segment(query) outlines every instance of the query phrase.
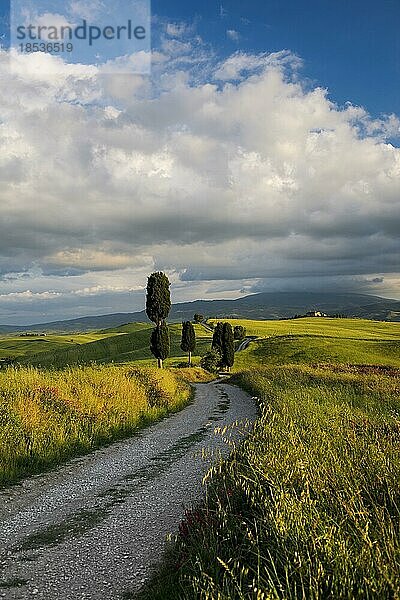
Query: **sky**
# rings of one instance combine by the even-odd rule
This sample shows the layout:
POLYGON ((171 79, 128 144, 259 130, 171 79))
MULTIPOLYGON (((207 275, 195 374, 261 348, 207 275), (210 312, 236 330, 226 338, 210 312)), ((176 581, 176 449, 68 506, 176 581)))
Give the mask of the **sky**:
MULTIPOLYGON (((14 57, 10 70, 7 28, 7 2, 0 0, 0 34, 4 48, 0 53, 0 324, 25 324, 90 315, 142 310, 147 276, 155 270, 164 270, 171 280, 173 301, 237 297, 260 291, 337 291, 358 292, 400 299, 400 44, 399 40, 400 4, 397 0, 341 0, 194 2, 152 0, 152 75, 122 74, 115 61, 103 66, 64 63, 62 58, 41 54, 14 57)), ((85 0, 85 9, 101 0, 85 0)), ((72 0, 76 12, 80 1, 72 0)))

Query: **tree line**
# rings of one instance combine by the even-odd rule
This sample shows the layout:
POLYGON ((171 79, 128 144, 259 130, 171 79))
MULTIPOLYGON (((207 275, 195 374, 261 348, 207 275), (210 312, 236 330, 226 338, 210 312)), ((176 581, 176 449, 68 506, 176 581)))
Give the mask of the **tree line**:
MULTIPOLYGON (((156 272, 149 275, 146 293, 146 313, 148 317, 155 325, 150 337, 150 349, 153 355, 157 360, 159 369, 163 367, 163 361, 170 355, 170 339, 168 326, 166 320, 171 310, 170 283, 168 277, 162 272, 156 272)), ((244 327, 238 325, 233 329, 229 322, 218 322, 214 328, 211 349, 201 360, 201 366, 210 371, 216 371, 221 368, 229 371, 234 364, 235 354, 234 341, 244 339, 246 332, 244 327)), ((191 321, 184 321, 182 325, 181 350, 188 354, 188 366, 192 365, 192 355, 196 348, 196 340, 195 329, 191 321)), ((203 323, 204 315, 194 314, 194 323, 203 323)))

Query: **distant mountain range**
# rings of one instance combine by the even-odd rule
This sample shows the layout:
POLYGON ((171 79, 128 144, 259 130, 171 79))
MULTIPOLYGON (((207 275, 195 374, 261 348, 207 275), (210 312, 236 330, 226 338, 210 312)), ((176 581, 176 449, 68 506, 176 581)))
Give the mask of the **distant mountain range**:
MULTIPOLYGON (((169 322, 177 322, 192 319, 194 314, 198 313, 210 318, 245 318, 258 320, 287 318, 313 310, 319 310, 329 315, 340 314, 350 317, 394 321, 400 322, 400 301, 362 294, 305 293, 279 292, 275 293, 260 293, 243 297, 235 300, 199 300, 172 305, 169 322)), ((75 319, 25 326, 18 326, 0 325, 0 333, 6 333, 25 331, 37 332, 42 331, 84 331, 104 329, 115 327, 131 322, 149 322, 144 311, 131 313, 120 313, 97 316, 89 316, 75 319)))

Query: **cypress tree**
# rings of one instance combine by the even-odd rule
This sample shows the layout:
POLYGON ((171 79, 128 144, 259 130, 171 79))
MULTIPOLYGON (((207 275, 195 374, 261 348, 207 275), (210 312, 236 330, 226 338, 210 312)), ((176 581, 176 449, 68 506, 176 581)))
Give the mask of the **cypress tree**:
POLYGON ((234 336, 232 326, 228 323, 223 323, 222 338, 222 364, 227 367, 228 372, 234 363, 234 336))
POLYGON ((189 368, 191 365, 191 360, 192 352, 194 352, 196 345, 196 341, 195 332, 193 324, 189 321, 182 323, 182 333, 181 348, 184 352, 188 352, 188 362, 189 368))
POLYGON ((150 349, 152 353, 158 361, 158 367, 161 368, 163 367, 163 361, 169 356, 170 350, 170 342, 169 331, 168 327, 163 320, 152 332, 150 342, 150 349))
POLYGON ((238 325, 234 327, 234 339, 239 341, 244 339, 246 336, 246 331, 245 327, 238 325))
POLYGON ((212 344, 212 350, 216 351, 222 355, 223 349, 223 323, 219 322, 218 322, 215 327, 213 335, 212 344))
POLYGON ((163 272, 155 272, 148 277, 146 300, 146 313, 149 319, 155 323, 158 327, 168 316, 171 308, 170 287, 170 283, 168 278, 163 272))
POLYGON ((156 326, 151 335, 150 344, 150 349, 152 353, 158 360, 158 367, 162 368, 163 360, 168 357, 170 349, 169 331, 165 321, 169 314, 171 306, 170 289, 170 283, 168 278, 163 272, 155 272, 148 278, 146 298, 146 313, 149 319, 154 322, 156 326))

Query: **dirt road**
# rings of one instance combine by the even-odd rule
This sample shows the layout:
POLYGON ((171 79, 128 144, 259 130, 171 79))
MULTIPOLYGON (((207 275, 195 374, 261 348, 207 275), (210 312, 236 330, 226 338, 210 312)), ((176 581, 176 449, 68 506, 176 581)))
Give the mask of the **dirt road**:
MULTIPOLYGON (((105 600, 122 599, 141 586, 161 556, 167 533, 176 531, 185 507, 199 500, 203 492, 201 480, 209 465, 219 454, 229 452, 229 446, 214 429, 239 421, 253 421, 256 413, 255 406, 249 396, 235 387, 219 383, 197 385, 195 402, 182 411, 144 430, 134 437, 99 450, 89 455, 69 462, 56 470, 27 480, 21 484, 0 492, 0 598, 15 599, 75 600, 84 599, 105 600)), ((246 428, 240 424, 229 433, 233 441, 238 440, 246 428)))

